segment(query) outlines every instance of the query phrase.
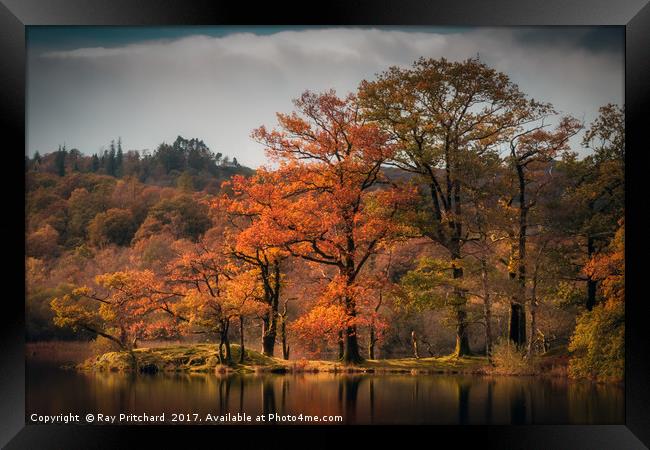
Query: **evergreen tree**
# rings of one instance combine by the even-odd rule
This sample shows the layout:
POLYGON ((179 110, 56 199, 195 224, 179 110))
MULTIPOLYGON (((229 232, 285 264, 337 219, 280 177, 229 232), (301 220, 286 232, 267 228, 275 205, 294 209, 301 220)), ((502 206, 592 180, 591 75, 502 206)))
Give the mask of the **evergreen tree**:
POLYGON ((108 175, 115 176, 116 170, 116 154, 115 141, 111 139, 110 148, 110 152, 109 150, 108 157, 106 167, 106 171, 108 175))
POLYGON ((121 144, 121 138, 122 137, 118 138, 117 147, 116 159, 115 164, 115 176, 120 177, 123 175, 123 152, 121 144))
POLYGON ((91 162, 91 171, 94 173, 98 171, 100 166, 100 162, 98 157, 96 153, 92 155, 91 162))
POLYGON ((104 173, 107 173, 109 156, 108 150, 105 149, 102 154, 100 161, 100 169, 102 169, 104 173))
POLYGON ((66 153, 65 146, 59 148, 55 156, 55 166, 57 174, 62 177, 65 176, 65 165, 66 153))
POLYGON ((79 170, 79 160, 83 158, 83 156, 79 150, 77 149, 71 149, 68 154, 69 164, 73 172, 78 172, 79 170))

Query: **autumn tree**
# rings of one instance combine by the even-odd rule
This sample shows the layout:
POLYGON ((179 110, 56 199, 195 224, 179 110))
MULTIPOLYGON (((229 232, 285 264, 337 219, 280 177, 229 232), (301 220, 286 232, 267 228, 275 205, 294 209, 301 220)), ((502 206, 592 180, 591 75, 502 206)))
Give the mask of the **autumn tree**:
POLYGON ((83 286, 76 288, 69 294, 52 299, 51 306, 55 314, 54 323, 60 327, 68 327, 74 330, 84 330, 97 336, 101 336, 115 343, 120 349, 129 351, 136 347, 139 339, 164 336, 174 333, 174 321, 169 321, 161 306, 168 299, 168 294, 161 293, 160 283, 153 272, 146 270, 144 271, 123 271, 98 275, 95 279, 97 287, 83 286))
POLYGON ((230 199, 224 199, 215 203, 215 208, 227 208, 232 229, 225 239, 230 243, 229 250, 233 257, 255 268, 262 283, 264 301, 268 306, 267 310, 262 319, 262 354, 273 357, 278 329, 278 313, 283 276, 281 265, 288 255, 286 251, 265 241, 264 236, 264 223, 261 218, 267 206, 256 201, 261 186, 257 183, 251 183, 241 176, 234 176, 230 184, 237 197, 230 199))
POLYGON ((51 258, 57 256, 59 248, 58 245, 59 234, 51 225, 45 224, 44 226, 33 232, 28 235, 26 241, 26 251, 27 255, 42 258, 51 258))
MULTIPOLYGON (((199 244, 185 251, 175 260, 170 263, 167 278, 166 292, 177 297, 179 301, 162 305, 163 310, 182 321, 182 329, 189 333, 216 333, 219 337, 219 355, 222 362, 232 362, 230 342, 230 330, 233 320, 239 319, 241 323, 246 316, 255 316, 263 314, 266 306, 261 300, 261 286, 256 273, 235 266, 220 249, 208 248, 199 244)), ((239 330, 243 333, 243 327, 239 330)))
MULTIPOLYGON (((458 62, 420 58, 409 68, 393 67, 378 75, 374 81, 362 81, 358 94, 366 117, 381 126, 389 135, 397 150, 389 160, 392 164, 415 175, 423 187, 423 205, 419 212, 420 232, 449 251, 454 278, 463 278, 462 264, 454 262, 463 258, 462 250, 467 238, 465 222, 466 189, 485 174, 477 176, 476 169, 481 167, 481 161, 494 159, 498 149, 519 127, 544 110, 545 106, 527 98, 507 76, 474 59, 458 62)), ((461 356, 470 352, 467 330, 466 298, 458 287, 453 301, 456 312, 456 355, 461 356)))
POLYGON ((474 202, 473 210, 475 215, 468 223, 468 229, 473 237, 470 247, 466 251, 466 263, 469 267, 470 274, 478 274, 478 282, 472 283, 470 279, 467 290, 474 296, 480 299, 483 305, 483 314, 482 323, 484 328, 485 342, 485 355, 490 358, 493 345, 494 333, 492 327, 493 304, 497 301, 500 294, 497 287, 499 274, 497 269, 499 258, 498 244, 506 238, 499 226, 500 218, 498 218, 499 212, 493 197, 495 189, 485 189, 473 196, 474 202))
POLYGON ((625 303, 625 244, 624 225, 621 220, 619 229, 608 247, 600 254, 593 256, 584 269, 585 274, 598 281, 598 286, 604 301, 581 314, 578 318, 575 330, 568 349, 572 352, 569 369, 570 375, 574 377, 584 377, 602 380, 622 380, 624 375, 625 303))
POLYGON ((177 238, 188 238, 196 242, 209 229, 212 223, 209 216, 209 209, 208 204, 200 199, 185 193, 175 195, 171 198, 164 198, 150 208, 148 218, 144 221, 154 222, 159 225, 161 229, 168 229, 177 238))
POLYGON ((568 141, 582 127, 578 121, 570 117, 564 117, 554 129, 548 130, 547 118, 555 113, 549 107, 539 110, 537 114, 529 116, 529 122, 524 129, 520 129, 509 141, 509 153, 505 161, 514 171, 514 194, 507 203, 508 207, 516 209, 517 215, 512 236, 511 262, 509 266, 510 278, 517 283, 512 299, 509 332, 509 339, 517 345, 525 345, 527 337, 526 332, 526 318, 525 309, 527 289, 527 236, 529 232, 529 215, 531 210, 537 203, 542 190, 552 179, 551 171, 554 160, 561 152, 569 150, 568 141))
POLYGON ((389 181, 381 169, 383 163, 394 155, 394 149, 388 142, 388 136, 374 125, 369 125, 360 114, 354 95, 340 98, 331 91, 322 94, 307 92, 294 102, 297 110, 291 114, 277 114, 281 130, 269 131, 264 126, 254 131, 254 138, 265 145, 268 154, 279 166, 276 171, 260 170, 249 182, 260 185, 252 200, 266 206, 261 216, 265 238, 271 244, 284 249, 296 257, 334 269, 337 274, 332 280, 332 294, 345 313, 344 347, 343 362, 356 363, 361 361, 357 331, 358 310, 354 293, 359 287, 359 276, 368 258, 399 233, 399 228, 393 219, 409 199, 408 193, 389 181))
POLYGON ((134 235, 136 228, 133 216, 130 210, 116 208, 112 208, 104 212, 97 214, 93 220, 88 224, 88 233, 90 241, 97 246, 103 246, 109 244, 114 244, 124 246, 129 244, 134 235))
POLYGON ((69 242, 74 243, 82 242, 88 238, 88 225, 97 215, 105 211, 105 193, 95 189, 92 193, 85 188, 81 187, 73 191, 67 201, 67 213, 68 218, 67 229, 67 237, 69 242))
MULTIPOLYGON (((566 213, 564 219, 559 225, 563 231, 567 232, 578 238, 582 250, 577 257, 576 267, 580 267, 600 252, 608 243, 616 231, 618 220, 624 215, 624 168, 625 148, 624 109, 614 104, 607 104, 599 109, 599 115, 590 125, 583 136, 583 145, 594 152, 579 160, 576 153, 567 154, 563 159, 560 168, 566 175, 568 186, 562 196, 566 213)), ((585 306, 589 311, 597 304, 597 281, 583 274, 575 276, 586 284, 585 306)))

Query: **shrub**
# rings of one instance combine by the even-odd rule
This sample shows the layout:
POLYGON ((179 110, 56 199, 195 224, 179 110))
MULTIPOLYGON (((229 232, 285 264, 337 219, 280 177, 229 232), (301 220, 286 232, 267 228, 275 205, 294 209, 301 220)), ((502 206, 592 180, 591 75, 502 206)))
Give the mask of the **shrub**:
POLYGON ((622 381, 624 373, 624 339, 625 329, 624 306, 623 302, 599 304, 590 312, 585 312, 578 317, 576 328, 569 344, 569 350, 572 354, 569 364, 569 375, 574 378, 587 378, 600 381, 622 381))
POLYGON ((530 375, 538 373, 537 364, 533 357, 528 357, 524 348, 519 348, 514 344, 507 340, 498 341, 493 347, 491 360, 493 365, 492 372, 496 374, 505 375, 530 375))

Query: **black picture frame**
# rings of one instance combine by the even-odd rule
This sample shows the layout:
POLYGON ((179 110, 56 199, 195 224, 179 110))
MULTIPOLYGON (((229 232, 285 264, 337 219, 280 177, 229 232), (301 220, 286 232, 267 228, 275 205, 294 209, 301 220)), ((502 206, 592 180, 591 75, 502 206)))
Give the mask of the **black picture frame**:
POLYGON ((456 449, 471 444, 501 448, 580 448, 635 449, 650 446, 650 368, 647 351, 643 256, 648 254, 648 245, 644 235, 643 207, 646 199, 644 173, 649 167, 644 118, 650 96, 650 7, 647 0, 574 0, 569 2, 560 0, 503 0, 495 2, 476 0, 435 2, 422 0, 332 0, 311 6, 310 13, 305 2, 298 5, 269 2, 253 4, 202 0, 181 1, 161 0, 0 0, 0 56, 3 61, 0 73, 3 149, 0 154, 1 180, 5 215, 0 221, 0 231, 4 244, 3 297, 0 324, 0 444, 9 449, 30 448, 127 448, 139 441, 150 447, 163 442, 165 447, 193 443, 200 439, 218 446, 227 438, 241 439, 250 449, 253 438, 265 442, 265 447, 284 446, 293 443, 304 446, 349 443, 351 434, 409 445, 418 445, 415 440, 442 446, 444 442, 453 442, 456 449), (438 426, 414 427, 408 431, 394 427, 268 427, 264 428, 160 426, 25 425, 24 304, 17 300, 24 290, 24 233, 24 202, 17 190, 24 185, 23 156, 17 149, 25 147, 25 27, 29 25, 217 25, 221 24, 378 25, 446 25, 507 26, 604 25, 625 27, 626 187, 626 257, 627 263, 625 425, 491 426, 438 426))

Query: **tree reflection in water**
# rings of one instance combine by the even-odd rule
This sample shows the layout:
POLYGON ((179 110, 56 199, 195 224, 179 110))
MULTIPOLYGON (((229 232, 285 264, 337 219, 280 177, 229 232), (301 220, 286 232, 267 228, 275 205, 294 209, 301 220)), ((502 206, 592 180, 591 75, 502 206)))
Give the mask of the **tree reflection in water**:
POLYGON ((501 424, 542 423, 607 424, 623 423, 624 391, 621 386, 569 382, 565 380, 537 378, 424 375, 319 374, 273 375, 158 374, 146 376, 115 373, 86 373, 41 368, 27 371, 27 411, 42 414, 80 413, 127 414, 193 413, 206 414, 245 413, 252 416, 271 413, 286 415, 341 415, 347 424, 501 424))

